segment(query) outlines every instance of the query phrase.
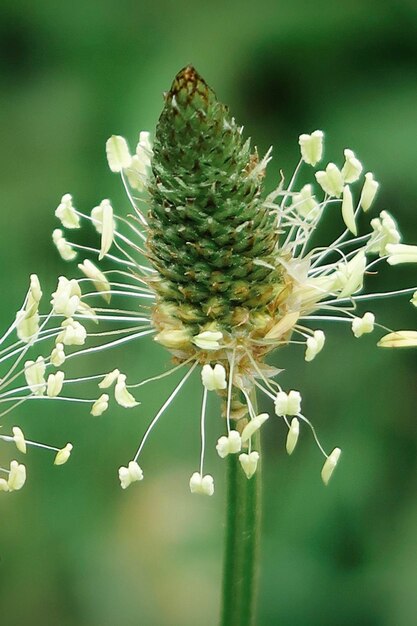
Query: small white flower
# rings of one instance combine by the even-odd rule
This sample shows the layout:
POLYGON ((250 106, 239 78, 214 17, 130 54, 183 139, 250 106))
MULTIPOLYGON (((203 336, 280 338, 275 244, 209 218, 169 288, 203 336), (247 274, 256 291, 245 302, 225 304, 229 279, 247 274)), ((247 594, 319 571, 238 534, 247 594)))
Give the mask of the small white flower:
POLYGON ((417 245, 395 244, 386 244, 386 251, 388 254, 388 263, 391 265, 395 265, 403 263, 417 263, 417 245))
POLYGON ((9 491, 9 488, 7 480, 3 478, 0 478, 0 491, 7 492, 9 491))
POLYGON ((118 369, 114 369, 114 370, 105 375, 102 381, 98 384, 99 388, 109 388, 116 380, 119 376, 120 375, 120 371, 118 369))
POLYGON ((305 356, 305 361, 309 362, 313 360, 318 353, 322 350, 325 342, 325 336, 324 332, 320 330, 315 330, 313 336, 308 338, 306 344, 307 346, 305 356))
POLYGON ((66 240, 61 229, 55 229, 52 234, 52 238, 55 245, 62 259, 66 261, 70 261, 76 258, 77 254, 75 250, 72 247, 66 240))
POLYGON ((22 431, 18 426, 14 426, 12 429, 13 435, 13 439, 15 443, 18 450, 24 454, 26 453, 26 443, 24 435, 22 431))
POLYGON ((106 141, 106 151, 108 163, 111 171, 117 173, 130 166, 131 161, 131 157, 126 140, 121 136, 113 135, 106 141))
POLYGON ((10 464, 10 470, 7 482, 9 492, 10 491, 16 491, 21 489, 25 483, 26 479, 26 468, 24 464, 19 464, 16 460, 12 460, 10 464))
POLYGON ((63 386, 64 380, 64 372, 58 371, 54 374, 50 374, 47 381, 47 397, 57 397, 61 391, 63 386))
POLYGON ((242 444, 249 440, 256 431, 260 429, 263 424, 269 417, 268 413, 263 413, 258 415, 249 421, 244 428, 241 434, 241 438, 242 444))
POLYGON ((282 391, 278 392, 275 401, 275 411, 277 416, 289 416, 298 415, 301 410, 301 396, 299 392, 292 389, 288 394, 282 391))
POLYGON ((128 487, 134 482, 143 480, 143 472, 142 470, 136 461, 130 461, 127 468, 123 466, 119 468, 119 478, 121 485, 122 489, 126 489, 128 487))
POLYGON ((202 381, 205 388, 209 391, 220 390, 225 389, 227 385, 226 378, 226 372, 224 366, 220 364, 217 364, 213 367, 208 364, 203 366, 201 373, 202 381))
POLYGON ((71 443, 67 443, 66 446, 58 451, 55 457, 54 462, 55 465, 62 465, 66 463, 70 457, 73 446, 71 443))
POLYGON ((218 350, 220 347, 220 343, 223 338, 222 332, 218 331, 204 331, 193 337, 193 343, 198 347, 203 350, 218 350))
POLYGON ((338 197, 342 194, 343 186, 343 179, 342 174, 338 168, 334 163, 329 163, 327 166, 325 171, 320 171, 316 172, 315 176, 317 181, 322 188, 329 196, 334 197, 338 197))
POLYGON ((357 227, 355 221, 355 217, 353 203, 353 199, 352 194, 348 185, 345 185, 343 189, 342 208, 342 216, 345 224, 350 231, 356 236, 357 234, 357 227))
POLYGON ((106 277, 90 260, 86 259, 80 264, 78 264, 78 268, 84 273, 84 275, 92 281, 98 292, 102 292, 102 296, 106 302, 110 302, 111 296, 110 292, 111 288, 109 282, 106 277))
POLYGON ((123 374, 119 374, 115 388, 115 399, 119 405, 125 408, 132 408, 140 404, 135 399, 131 393, 127 390, 126 383, 126 376, 123 374))
POLYGON ((410 301, 416 308, 417 306, 417 291, 415 292, 414 293, 412 299, 410 301))
POLYGON ((62 196, 61 201, 55 212, 55 216, 61 221, 63 226, 70 229, 75 229, 80 228, 80 221, 79 217, 74 208, 72 202, 72 197, 69 193, 62 196))
POLYGON ((321 474, 322 479, 325 485, 327 485, 332 475, 340 457, 341 453, 341 448, 335 448, 328 457, 325 462, 322 469, 321 474))
POLYGON ((365 181, 362 190, 360 200, 360 204, 365 212, 369 210, 369 209, 372 204, 377 192, 379 186, 378 182, 374 180, 372 173, 368 172, 365 176, 365 181))
POLYGON ((107 394, 102 394, 94 403, 90 412, 92 416, 99 416, 108 409, 109 397, 107 394))
POLYGON ((62 343, 58 342, 53 350, 52 350, 50 358, 51 363, 56 367, 60 367, 65 361, 66 355, 65 356, 64 346, 62 343))
POLYGON ((286 450, 289 455, 291 455, 295 448, 299 437, 299 421, 295 416, 291 422, 286 441, 286 450))
POLYGON ((345 162, 342 169, 342 175, 345 183, 352 183, 356 182, 359 178, 362 171, 363 167, 361 163, 356 157, 353 151, 349 149, 345 149, 344 152, 345 158, 345 162))
POLYGON ((352 322, 352 330, 355 337, 358 338, 365 334, 373 332, 374 328, 375 317, 373 313, 367 311, 362 318, 355 317, 352 322))
POLYGON ((216 448, 218 455, 222 458, 224 458, 230 454, 240 452, 242 443, 241 436, 237 430, 231 430, 227 436, 223 436, 219 438, 216 448))
POLYGON ((318 217, 320 210, 319 206, 313 194, 313 189, 311 184, 305 184, 298 193, 294 193, 292 199, 292 206, 296 212, 310 222, 318 217))
POLYGON ((377 345, 380 347, 417 347, 417 331, 409 330, 400 330, 388 334, 381 338, 377 345))
POLYGON ((202 476, 200 473, 196 472, 191 476, 189 484, 191 493, 212 496, 214 493, 214 478, 210 475, 206 475, 202 476))
POLYGON ((46 389, 45 373, 46 367, 44 359, 42 356, 39 356, 36 361, 26 361, 24 365, 24 373, 27 384, 31 392, 35 395, 43 395, 46 389))
POLYGON ((57 336, 56 343, 61 343, 65 345, 84 345, 87 335, 87 331, 79 322, 74 320, 71 318, 66 318, 61 324, 63 331, 57 336))
POLYGON ((304 162, 310 165, 314 166, 321 160, 323 152, 323 139, 324 135, 322 131, 317 130, 310 134, 302 134, 299 138, 299 142, 302 158, 304 162))

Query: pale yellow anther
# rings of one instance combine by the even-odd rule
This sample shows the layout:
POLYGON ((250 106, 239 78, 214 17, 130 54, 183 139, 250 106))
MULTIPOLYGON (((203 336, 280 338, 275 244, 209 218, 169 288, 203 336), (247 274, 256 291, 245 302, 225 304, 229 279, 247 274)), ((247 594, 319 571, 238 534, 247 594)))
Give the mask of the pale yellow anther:
POLYGON ((12 460, 10 464, 10 470, 7 482, 9 492, 10 491, 16 491, 21 489, 25 483, 26 479, 26 468, 24 464, 19 464, 16 460, 12 460))
POLYGON ((306 346, 305 361, 309 362, 313 360, 318 353, 323 349, 325 341, 325 336, 322 330, 315 330, 313 336, 308 338, 306 342, 306 346))
POLYGON ((220 457, 224 458, 230 454, 240 452, 242 444, 241 436, 237 430, 231 430, 227 436, 223 436, 219 438, 216 447, 217 452, 220 457))
POLYGON ((320 212, 320 208, 313 194, 313 189, 311 184, 305 184, 299 192, 293 194, 292 199, 292 207, 296 212, 307 220, 311 221, 317 218, 320 212))
POLYGON ((362 318, 358 317, 355 317, 352 322, 352 330, 355 337, 358 338, 365 334, 372 333, 374 329, 375 318, 374 314, 370 312, 366 312, 362 318))
POLYGON ((299 421, 295 416, 291 422, 286 441, 286 450, 289 455, 291 455, 295 448, 298 441, 300 428, 299 427, 299 421))
POLYGON ((225 389, 227 385, 226 376, 226 371, 223 365, 217 364, 213 367, 208 364, 203 366, 201 374, 203 386, 209 391, 221 390, 225 389))
POLYGON ((72 197, 69 193, 62 196, 61 201, 57 208, 55 212, 55 216, 59 219, 64 227, 71 229, 75 229, 80 228, 80 221, 79 217, 74 208, 72 202, 72 197))
POLYGON ((325 192, 332 197, 340 197, 342 193, 343 189, 343 179, 342 174, 338 168, 334 163, 329 163, 327 166, 325 171, 320 171, 316 172, 315 176, 317 181, 325 192))
POLYGON ((67 443, 66 446, 58 451, 55 457, 54 462, 55 465, 62 465, 66 463, 70 457, 73 447, 72 443, 67 443))
POLYGON ((117 403, 121 406, 125 408, 132 408, 140 404, 135 399, 131 393, 127 390, 126 383, 126 376, 123 374, 119 374, 115 388, 115 398, 117 403))
POLYGON ((345 224, 350 231, 357 237, 357 227, 355 221, 355 216, 353 203, 353 199, 351 191, 348 185, 345 185, 343 189, 342 206, 342 216, 345 224))
POLYGON ((388 260, 387 260, 390 265, 395 265, 405 263, 417 263, 417 245, 395 244, 390 243, 386 245, 386 251, 388 255, 388 260))
POLYGON ((204 331, 193 337, 192 342, 198 347, 203 350, 211 351, 212 350, 219 350, 223 336, 222 332, 218 331, 204 331))
POLYGON ((62 331, 57 337, 56 344, 61 343, 65 345, 84 345, 87 335, 87 331, 78 321, 76 321, 71 318, 67 318, 61 323, 62 331))
POLYGON ((401 331, 396 331, 383 336, 377 345, 380 347, 391 348, 398 348, 417 347, 417 331, 411 330, 399 330, 401 331))
POLYGON ((241 440, 243 444, 250 439, 256 431, 260 429, 261 427, 269 417, 268 413, 263 413, 258 415, 249 421, 244 428, 241 434, 241 440))
POLYGON ((113 216, 113 210, 112 206, 108 200, 103 200, 100 206, 102 207, 101 232, 101 246, 100 250, 99 259, 100 260, 105 256, 111 247, 113 242, 115 226, 113 216))
POLYGON ((125 168, 129 167, 131 162, 131 157, 127 142, 122 136, 113 135, 106 141, 106 153, 109 166, 112 172, 120 172, 125 168))
POLYGON ((59 367, 65 362, 66 354, 65 356, 64 345, 61 343, 57 343, 55 347, 52 351, 51 353, 50 360, 51 364, 55 366, 55 367, 59 367))
POLYGON ((111 387, 114 382, 116 381, 120 374, 120 372, 118 369, 114 369, 114 370, 105 375, 102 381, 98 384, 99 388, 107 388, 111 387))
POLYGON ((212 496, 214 493, 214 478, 210 475, 206 475, 202 476, 200 473, 196 472, 191 476, 189 484, 191 493, 212 496))
POLYGON ((341 453, 341 448, 335 448, 328 457, 325 462, 322 469, 321 474, 322 479, 324 484, 327 485, 336 467, 340 457, 341 453))
POLYGON ((372 204, 377 192, 379 186, 378 182, 374 180, 372 173, 368 172, 365 176, 365 181, 362 190, 360 200, 360 204, 365 212, 368 211, 372 204))
POLYGON ((121 485, 122 489, 126 489, 128 487, 134 482, 143 480, 144 475, 142 470, 136 461, 130 461, 127 467, 123 466, 119 468, 119 478, 121 485))
POLYGON ((64 382, 64 372, 58 371, 54 374, 49 374, 47 382, 47 397, 56 397, 61 393, 64 382))
POLYGON ((243 453, 239 455, 239 461, 244 472, 247 478, 250 479, 256 472, 259 460, 259 454, 257 451, 253 451, 249 454, 243 453))
POLYGON ((18 450, 24 454, 26 453, 27 448, 25 439, 24 435, 22 431, 18 426, 14 426, 12 429, 13 435, 13 439, 18 450))
POLYGON ((36 361, 26 361, 24 365, 24 373, 27 384, 29 388, 34 395, 43 395, 46 389, 45 373, 46 367, 44 359, 42 356, 39 356, 36 361))
POLYGON ((292 389, 288 394, 282 391, 278 392, 274 402, 275 406, 275 412, 277 416, 289 416, 298 415, 301 411, 301 396, 299 392, 292 389))
POLYGON ((76 251, 72 248, 71 244, 68 243, 63 235, 63 231, 60 229, 55 229, 52 234, 52 238, 55 245, 62 259, 66 261, 70 261, 74 259, 77 255, 76 251))
POLYGON ((302 134, 299 138, 299 142, 302 159, 308 164, 314 166, 321 160, 323 152, 323 139, 324 135, 322 131, 317 130, 310 134, 302 134))
POLYGON ((110 284, 108 280, 105 275, 89 260, 85 259, 82 264, 78 264, 78 268, 84 273, 84 275, 92 281, 98 292, 100 292, 102 296, 106 302, 110 302, 111 296, 111 289, 110 284))
POLYGON ((370 253, 378 253, 380 257, 388 255, 387 246, 389 244, 398 244, 401 240, 401 235, 395 221, 387 211, 382 211, 379 217, 371 220, 371 225, 373 232, 368 244, 367 249, 370 253))
POLYGON ((347 297, 360 290, 363 285, 364 275, 366 268, 366 256, 364 251, 360 250, 351 260, 346 263, 340 263, 337 268, 336 274, 337 278, 337 288, 340 289, 340 297, 347 297))
POLYGON ((359 178, 362 171, 363 167, 361 163, 356 157, 353 151, 349 149, 344 149, 345 162, 342 169, 342 175, 345 183, 352 183, 356 182, 359 178))
POLYGON ((94 416, 99 416, 103 414, 108 408, 109 400, 109 396, 106 394, 102 394, 93 404, 90 413, 94 416))

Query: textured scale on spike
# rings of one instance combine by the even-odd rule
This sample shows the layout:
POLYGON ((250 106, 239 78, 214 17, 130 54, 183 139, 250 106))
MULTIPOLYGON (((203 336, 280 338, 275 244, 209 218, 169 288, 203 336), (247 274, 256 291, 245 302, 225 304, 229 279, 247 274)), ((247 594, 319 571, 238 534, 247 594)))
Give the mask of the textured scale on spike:
POLYGON ((275 317, 278 297, 286 283, 281 271, 253 263, 257 259, 272 265, 278 237, 276 228, 262 198, 264 169, 255 150, 251 153, 250 142, 243 139, 242 130, 206 83, 191 66, 179 72, 165 98, 165 105, 157 125, 152 166, 153 178, 150 184, 151 206, 148 218, 149 232, 147 244, 149 257, 158 274, 152 281, 152 286, 160 297, 154 312, 154 323, 161 329, 169 325, 174 328, 186 325, 192 336, 212 324, 221 331, 233 334, 234 329, 253 324, 254 315, 267 312, 269 317, 275 317))

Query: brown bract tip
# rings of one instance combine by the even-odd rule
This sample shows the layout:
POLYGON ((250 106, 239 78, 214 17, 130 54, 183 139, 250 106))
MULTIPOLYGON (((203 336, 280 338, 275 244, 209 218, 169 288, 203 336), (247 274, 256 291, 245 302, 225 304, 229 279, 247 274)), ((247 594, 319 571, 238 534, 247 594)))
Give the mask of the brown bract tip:
POLYGON ((188 65, 178 72, 172 84, 169 94, 171 97, 185 94, 191 99, 196 93, 203 97, 209 89, 205 81, 192 65, 188 65))

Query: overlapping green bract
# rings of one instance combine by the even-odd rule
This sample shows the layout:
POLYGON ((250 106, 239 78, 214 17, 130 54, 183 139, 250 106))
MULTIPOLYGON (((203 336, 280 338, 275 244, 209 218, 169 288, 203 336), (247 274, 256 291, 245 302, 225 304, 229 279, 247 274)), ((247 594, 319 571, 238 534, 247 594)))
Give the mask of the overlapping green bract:
POLYGON ((243 141, 241 129, 205 82, 192 67, 187 67, 177 75, 169 92, 157 127, 154 145, 153 176, 150 186, 152 201, 148 218, 149 224, 148 249, 151 262, 160 275, 152 284, 164 302, 173 302, 175 314, 182 322, 197 328, 213 320, 223 329, 229 331, 235 326, 248 322, 252 314, 272 304, 282 287, 280 272, 254 263, 255 259, 273 263, 273 252, 277 242, 277 234, 262 196, 264 165, 259 163, 256 151, 251 153, 249 140, 243 141))

